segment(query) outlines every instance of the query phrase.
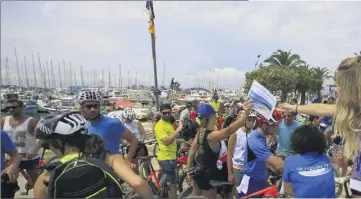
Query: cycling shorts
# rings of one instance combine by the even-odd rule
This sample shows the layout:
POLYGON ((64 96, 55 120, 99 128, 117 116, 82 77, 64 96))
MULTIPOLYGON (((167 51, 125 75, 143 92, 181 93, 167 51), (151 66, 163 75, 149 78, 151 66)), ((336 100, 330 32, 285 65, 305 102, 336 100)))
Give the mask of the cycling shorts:
POLYGON ((175 160, 160 160, 162 161, 158 161, 160 166, 162 169, 162 173, 161 182, 165 182, 173 184, 176 184, 176 173, 177 161, 175 160))

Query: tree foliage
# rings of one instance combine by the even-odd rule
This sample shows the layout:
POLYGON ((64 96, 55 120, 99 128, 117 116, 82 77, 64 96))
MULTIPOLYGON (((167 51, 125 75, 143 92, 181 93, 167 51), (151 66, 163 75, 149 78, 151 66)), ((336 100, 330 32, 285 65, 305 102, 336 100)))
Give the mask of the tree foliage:
POLYGON ((246 73, 246 79, 244 87, 246 93, 248 92, 253 81, 256 80, 272 92, 281 92, 281 97, 283 101, 285 101, 288 93, 295 91, 301 95, 301 103, 305 103, 305 99, 306 93, 317 93, 319 97, 325 80, 329 78, 329 70, 325 67, 321 68, 321 67, 310 68, 306 63, 298 54, 292 54, 291 51, 284 51, 279 49, 270 56, 269 58, 265 59, 263 65, 261 62, 258 69, 246 73))

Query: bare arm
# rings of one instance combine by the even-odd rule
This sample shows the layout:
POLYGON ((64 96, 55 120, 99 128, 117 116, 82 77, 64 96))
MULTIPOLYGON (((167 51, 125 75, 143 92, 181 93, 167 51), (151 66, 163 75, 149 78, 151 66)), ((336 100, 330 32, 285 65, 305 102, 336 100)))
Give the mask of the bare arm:
POLYGON ((238 135, 234 134, 232 135, 231 135, 228 141, 228 145, 227 150, 228 151, 227 156, 227 163, 228 175, 232 175, 233 174, 232 171, 233 164, 232 159, 234 151, 235 143, 236 145, 237 136, 238 135))
MULTIPOLYGON (((35 129, 39 121, 40 120, 38 120, 34 118, 32 118, 29 122, 28 129, 28 131, 31 135, 35 136, 35 129)), ((43 140, 39 140, 38 138, 36 145, 31 149, 30 154, 36 154, 40 149, 41 147, 42 149, 43 140)))
POLYGON ((195 137, 191 146, 188 153, 187 168, 188 171, 192 168, 193 162, 197 151, 199 146, 198 143, 197 144, 199 134, 198 133, 195 137))
POLYGON ((274 170, 278 171, 282 171, 284 167, 284 161, 280 158, 276 156, 273 156, 269 157, 267 160, 266 158, 266 163, 271 166, 274 170))
POLYGON ((249 112, 246 112, 243 116, 239 118, 234 122, 231 124, 226 128, 219 130, 213 131, 213 132, 209 134, 207 138, 209 142, 216 142, 224 139, 227 138, 237 131, 239 128, 243 126, 247 118, 248 118, 249 112))
POLYGON ((283 181, 285 195, 288 196, 292 197, 293 196, 294 196, 292 184, 289 182, 287 182, 283 181))
POLYGON ((5 117, 2 117, 1 120, 1 129, 2 131, 4 127, 5 117))
POLYGON ((132 162, 133 156, 134 155, 137 148, 139 142, 137 138, 136 138, 134 134, 132 134, 127 128, 126 130, 122 137, 123 138, 129 143, 129 151, 127 155, 128 160, 131 162, 132 162))
POLYGON ((181 132, 183 127, 182 128, 182 124, 180 124, 173 134, 167 137, 162 138, 161 141, 162 141, 164 145, 168 146, 174 142, 177 138, 178 134, 181 132))
POLYGON ((149 186, 146 181, 142 179, 139 175, 135 174, 132 169, 128 166, 120 156, 112 156, 109 159, 113 158, 111 165, 117 175, 124 181, 128 184, 143 198, 153 198, 153 194, 149 186))
POLYGON ((332 104, 314 103, 316 104, 298 105, 288 105, 290 104, 285 105, 281 105, 280 108, 282 110, 284 106, 288 106, 286 108, 287 110, 291 110, 292 112, 296 112, 296 106, 297 108, 297 112, 309 115, 324 116, 333 116, 336 110, 336 104, 332 104))
POLYGON ((142 124, 140 123, 142 122, 138 122, 138 128, 141 135, 143 142, 145 139, 146 132, 142 124))

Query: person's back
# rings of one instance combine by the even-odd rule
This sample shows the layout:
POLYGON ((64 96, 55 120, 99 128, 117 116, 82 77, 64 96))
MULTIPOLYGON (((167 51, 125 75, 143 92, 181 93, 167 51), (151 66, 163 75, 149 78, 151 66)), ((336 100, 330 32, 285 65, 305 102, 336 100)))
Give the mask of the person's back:
POLYGON ((101 115, 99 119, 99 120, 92 122, 88 122, 88 130, 89 134, 94 134, 98 135, 103 138, 105 144, 105 148, 110 152, 114 154, 118 154, 120 151, 120 140, 124 133, 126 129, 122 123, 118 120, 114 118, 106 117, 108 116, 101 115))
POLYGON ((335 187, 334 180, 333 167, 330 162, 329 157, 325 154, 318 154, 315 152, 310 153, 302 154, 303 155, 290 156, 286 158, 285 163, 284 172, 288 174, 283 176, 283 178, 286 182, 291 182, 293 187, 295 198, 335 198, 335 187))

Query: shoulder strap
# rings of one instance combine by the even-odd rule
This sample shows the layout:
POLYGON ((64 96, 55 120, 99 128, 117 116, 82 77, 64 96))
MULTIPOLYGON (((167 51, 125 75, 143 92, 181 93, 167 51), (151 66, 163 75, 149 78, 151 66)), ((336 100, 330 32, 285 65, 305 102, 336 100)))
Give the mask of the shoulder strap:
POLYGON ((52 170, 49 181, 48 185, 47 198, 55 198, 54 192, 55 190, 55 182, 57 178, 67 165, 71 163, 73 161, 69 161, 71 162, 63 163, 58 165, 52 170))
POLYGON ((246 163, 250 162, 256 159, 256 157, 254 153, 250 147, 249 148, 248 139, 248 133, 246 133, 247 148, 247 158, 246 163))
POLYGON ((106 164, 103 160, 94 158, 85 158, 84 160, 89 163, 100 167, 102 169, 108 173, 115 179, 112 179, 117 181, 119 186, 121 186, 119 185, 123 183, 122 182, 118 176, 110 166, 106 164))

